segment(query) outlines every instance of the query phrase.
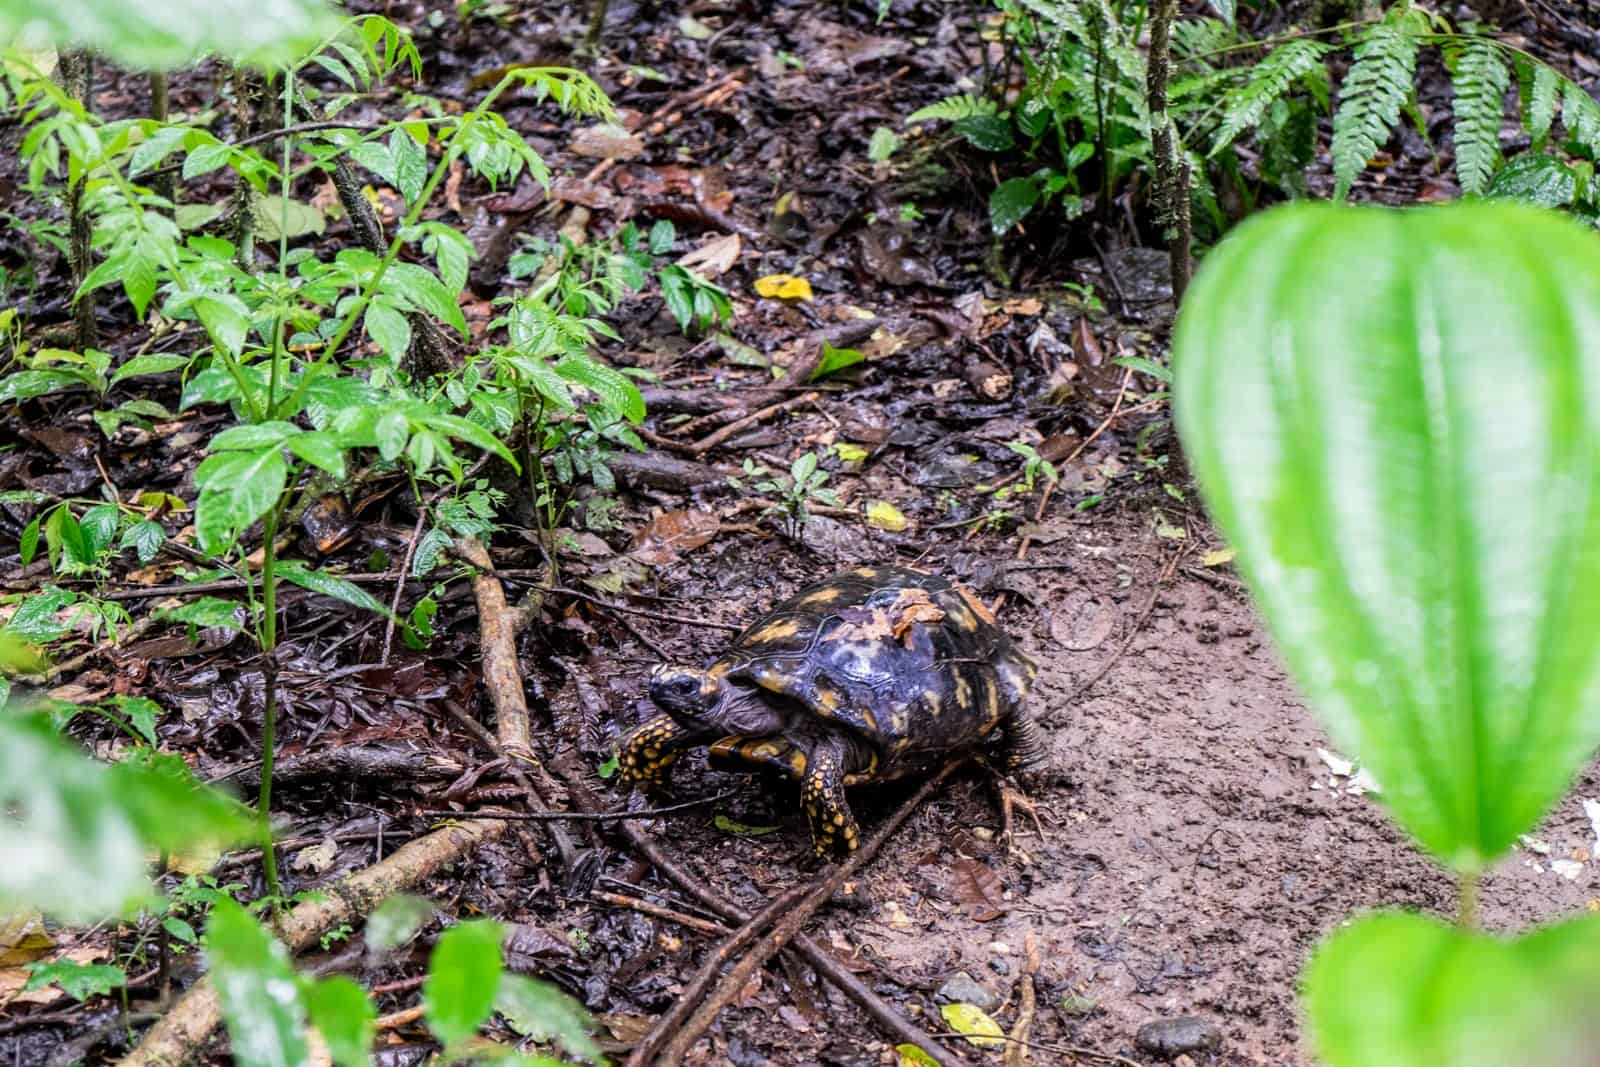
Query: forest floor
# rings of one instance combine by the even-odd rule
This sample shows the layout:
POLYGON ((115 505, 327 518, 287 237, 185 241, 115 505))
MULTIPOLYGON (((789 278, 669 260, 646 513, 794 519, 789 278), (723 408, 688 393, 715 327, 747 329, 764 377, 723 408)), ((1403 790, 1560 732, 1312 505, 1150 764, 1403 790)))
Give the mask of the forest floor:
MULTIPOLYGON (((948 145, 914 140, 902 167, 868 160, 871 132, 982 77, 984 64, 968 5, 900 4, 881 26, 853 5, 641 6, 614 0, 601 81, 625 110, 669 120, 640 139, 642 152, 594 178, 553 112, 513 98, 505 110, 563 177, 554 194, 461 185, 446 217, 480 247, 467 316, 482 331, 518 235, 570 230, 600 241, 626 218, 674 220, 683 252, 701 249, 735 299, 734 345, 685 340, 655 294, 625 302, 607 359, 650 370, 652 453, 616 459, 616 505, 589 496, 569 518, 559 582, 518 644, 541 761, 585 781, 608 809, 628 802, 602 768, 618 735, 648 713, 643 684, 654 663, 714 657, 732 629, 834 570, 870 562, 916 564, 970 583, 1042 669, 1030 703, 1047 728, 1051 772, 1038 792, 1043 832, 1023 821, 1014 852, 1000 844, 994 793, 982 773, 962 772, 923 807, 808 931, 900 1012, 937 1032, 944 1000, 977 1002, 1010 1029, 1029 943, 1039 952, 1035 1062, 1146 1062, 1134 1033, 1149 1021, 1198 1015, 1219 1041, 1189 1054, 1194 1065, 1309 1065, 1294 1007, 1297 972, 1316 940, 1360 909, 1392 905, 1449 913, 1453 888, 1400 834, 1300 701, 1205 518, 1173 444, 1159 382, 1111 362, 1120 355, 1162 360, 1172 301, 1151 233, 1128 232, 1120 204, 1094 245, 1044 224, 992 251, 983 204, 991 179, 948 145), (746 459, 780 470, 819 449, 842 500, 787 534, 751 490, 726 484, 746 459), (813 389, 774 392, 772 367, 804 365, 824 340, 863 351, 864 364, 813 389), (1018 440, 1056 462, 1061 482, 997 501, 977 488, 1019 475, 1018 440), (753 281, 780 272, 809 280, 811 302, 757 298, 753 281), (777 398, 794 402, 698 453, 688 443, 777 398), (877 526, 863 520, 868 501, 893 505, 877 526), (628 70, 666 71, 664 86, 628 70)), ((469 584, 447 581, 431 647, 385 654, 384 622, 297 590, 286 595, 280 785, 274 796, 289 891, 309 890, 376 861, 431 824, 411 813, 518 802, 501 766, 444 708, 487 709, 469 584), (335 772, 316 756, 396 750, 411 754, 410 772, 356 758, 335 772)), ((515 964, 557 982, 588 1005, 620 1053, 669 1007, 715 940, 672 921, 598 902, 597 889, 699 914, 610 828, 574 826, 588 861, 583 878, 555 866, 542 828, 526 823, 421 888, 449 915, 486 914, 517 925, 515 964)), ((192 646, 180 628, 147 627, 60 680, 60 695, 140 694, 164 705, 158 736, 206 777, 244 783, 260 757, 260 659, 243 640, 192 646)), ((722 773, 691 756, 674 771, 673 800, 720 799, 643 825, 696 877, 749 910, 811 876, 796 797, 760 778, 722 773)), ((0 412, 0 489, 191 493, 196 419, 106 439, 81 398, 56 397, 0 412)), ((784 957, 746 988, 688 1060, 710 1064, 892 1064, 891 1039, 803 965, 784 957)), ((1600 798, 1600 769, 1591 768, 1537 836, 1485 882, 1483 923, 1504 929, 1600 905, 1600 866, 1580 798, 1600 798)), ((416 29, 429 67, 418 88, 466 100, 470 78, 501 63, 558 59, 582 29, 582 15, 528 4, 509 26, 434 20, 418 4, 395 2, 389 15, 416 29)), ((418 527, 402 480, 389 478, 352 495, 350 524, 319 553, 309 533, 296 553, 345 574, 393 571, 418 527)), ((40 1064, 115 1011, 18 991, 0 966, 0 1063, 40 1064)), ((369 970, 338 941, 301 961, 357 970, 389 1012, 415 1005, 427 940, 369 970)), ((526 501, 494 543, 495 564, 514 599, 544 570, 526 501)), ((177 580, 179 559, 118 568, 100 587, 144 619, 148 589, 177 580)), ((29 513, 13 508, 0 528, 0 581, 14 594, 52 581, 47 566, 21 567, 15 535, 29 513)), ((911 790, 888 784, 852 797, 868 834, 911 790)), ((1398 167, 1362 194, 1408 198, 1444 179, 1398 167)), ((403 1026, 385 1033, 387 1067, 418 1062, 432 1047, 403 1026)), ((108 114, 136 99, 138 81, 102 71, 95 103, 108 114)), ((65 318, 63 267, 44 268, 36 318, 65 318)), ((102 930, 56 932, 61 950, 106 958, 115 946, 102 930)), ((225 857, 218 877, 264 892, 258 855, 225 857)), ((174 86, 174 112, 205 107, 212 84, 198 77, 174 86)), ((108 752, 114 735, 81 719, 74 732, 108 752)), ((133 966, 133 1001, 148 1005, 154 980, 133 966)), ((131 315, 112 303, 105 327, 128 332, 131 315)), ((1001 1052, 963 1047, 968 1062, 999 1063, 1001 1052)), ((199 972, 182 957, 179 985, 199 972)))

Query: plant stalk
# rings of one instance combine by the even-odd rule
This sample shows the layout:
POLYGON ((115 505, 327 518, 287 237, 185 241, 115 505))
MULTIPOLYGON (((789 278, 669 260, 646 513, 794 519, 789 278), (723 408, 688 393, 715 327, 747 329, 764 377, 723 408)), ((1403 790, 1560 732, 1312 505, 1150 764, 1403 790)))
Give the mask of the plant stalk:
POLYGON ((1479 875, 1475 872, 1461 875, 1458 882, 1457 917, 1457 925, 1464 930, 1476 930, 1479 924, 1479 875))

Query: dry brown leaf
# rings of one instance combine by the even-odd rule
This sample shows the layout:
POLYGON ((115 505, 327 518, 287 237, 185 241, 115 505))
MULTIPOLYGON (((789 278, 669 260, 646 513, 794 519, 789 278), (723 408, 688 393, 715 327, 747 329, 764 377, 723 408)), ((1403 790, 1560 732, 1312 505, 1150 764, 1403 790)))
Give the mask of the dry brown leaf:
POLYGON ((1007 910, 1003 898, 1003 887, 999 877, 992 868, 974 859, 964 858, 957 861, 952 867, 950 877, 952 893, 963 906, 969 918, 976 922, 989 922, 999 917, 1007 910))
POLYGON ((574 135, 569 145, 570 150, 577 155, 599 159, 630 160, 637 158, 644 151, 644 143, 640 137, 617 125, 603 123, 581 129, 574 135))
POLYGON ((297 870, 320 874, 329 869, 337 858, 338 845, 332 837, 328 837, 320 843, 300 850, 291 863, 292 867, 297 870))
POLYGON ((890 614, 893 620, 892 635, 909 646, 910 630, 919 622, 936 623, 945 619, 945 612, 932 602, 926 590, 908 588, 901 591, 890 609, 890 614))
POLYGON ((670 564, 682 555, 706 544, 716 537, 721 525, 715 515, 700 510, 679 510, 665 513, 656 517, 639 532, 630 553, 639 562, 654 566, 670 564))
POLYGON ((0 966, 14 966, 32 962, 42 957, 55 945, 55 941, 46 930, 43 917, 39 911, 29 910, 8 914, 0 914, 0 966))
POLYGON ((715 279, 733 267, 736 263, 742 251, 742 239, 737 233, 715 236, 678 259, 678 265, 695 272, 708 279, 715 279))

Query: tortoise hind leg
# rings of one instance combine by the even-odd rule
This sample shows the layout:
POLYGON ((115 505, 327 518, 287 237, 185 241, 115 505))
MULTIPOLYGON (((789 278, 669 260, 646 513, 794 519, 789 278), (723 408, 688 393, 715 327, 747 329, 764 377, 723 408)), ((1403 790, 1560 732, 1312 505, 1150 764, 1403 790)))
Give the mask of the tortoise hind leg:
POLYGON ((1025 789, 1035 783, 1048 758, 1048 748, 1042 729, 1021 704, 1012 704, 1001 725, 1001 753, 1004 774, 1017 780, 1023 788, 1014 787, 1003 777, 997 777, 996 786, 1000 801, 1002 820, 1002 836, 1009 850, 1016 851, 1013 845, 1013 811, 1018 808, 1028 814, 1037 833, 1043 838, 1043 828, 1037 806, 1025 789))
POLYGON ((811 751, 801 783, 801 799, 812 829, 814 851, 820 857, 826 857, 831 853, 849 853, 855 851, 859 843, 859 829, 844 792, 847 770, 845 745, 823 742, 811 751))
POLYGON ((649 792, 660 792, 665 788, 671 766, 686 748, 694 742, 696 736, 670 716, 663 714, 642 722, 621 740, 619 747, 619 758, 623 784, 649 792))

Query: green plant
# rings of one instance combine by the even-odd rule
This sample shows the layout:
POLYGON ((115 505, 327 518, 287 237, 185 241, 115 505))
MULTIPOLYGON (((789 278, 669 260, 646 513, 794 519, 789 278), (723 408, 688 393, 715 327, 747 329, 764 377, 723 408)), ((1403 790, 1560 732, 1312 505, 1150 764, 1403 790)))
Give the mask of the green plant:
POLYGON ((808 451, 793 461, 788 472, 775 474, 768 468, 750 459, 743 461, 742 476, 729 477, 728 484, 737 491, 742 491, 747 480, 755 492, 769 494, 778 498, 763 510, 762 514, 782 516, 785 534, 792 540, 801 540, 805 526, 810 518, 810 507, 815 503, 838 507, 839 501, 833 490, 825 488, 830 473, 818 469, 819 455, 808 451))
POLYGON ((1408 913, 1380 913, 1339 930, 1317 951, 1304 976, 1307 1014, 1319 1053, 1335 1067, 1587 1063, 1597 1036, 1591 997, 1600 984, 1600 915, 1569 921, 1509 940, 1475 932, 1477 880, 1547 813, 1600 743, 1600 662, 1592 653, 1600 628, 1600 330, 1591 295, 1600 282, 1600 250, 1590 232, 1543 211, 1497 203, 1395 211, 1302 205, 1254 219, 1210 256, 1185 304, 1175 336, 1176 411, 1187 457, 1292 670, 1336 741, 1372 769, 1389 812, 1459 880, 1458 925, 1408 913))

